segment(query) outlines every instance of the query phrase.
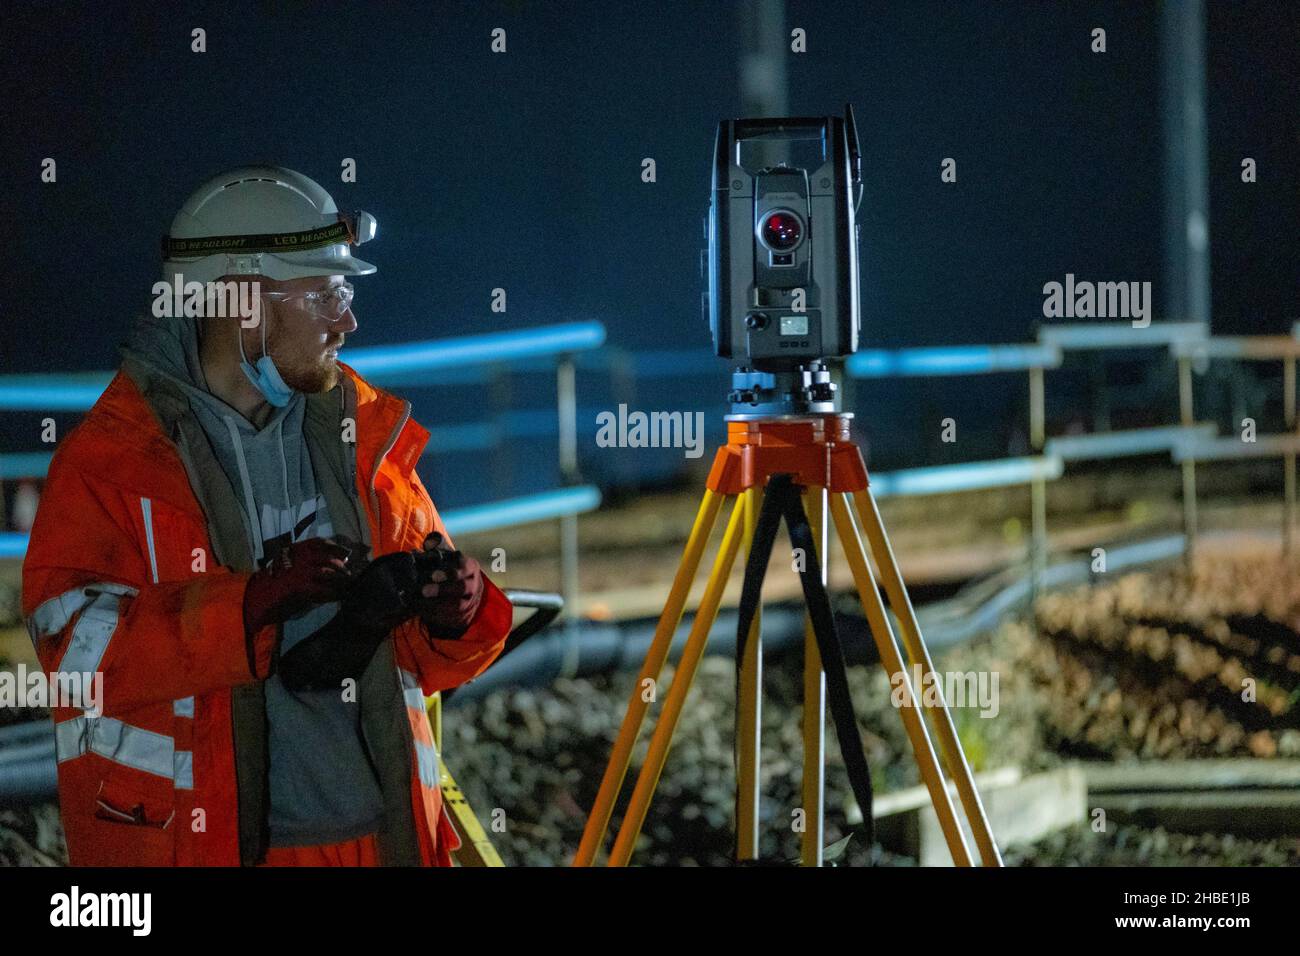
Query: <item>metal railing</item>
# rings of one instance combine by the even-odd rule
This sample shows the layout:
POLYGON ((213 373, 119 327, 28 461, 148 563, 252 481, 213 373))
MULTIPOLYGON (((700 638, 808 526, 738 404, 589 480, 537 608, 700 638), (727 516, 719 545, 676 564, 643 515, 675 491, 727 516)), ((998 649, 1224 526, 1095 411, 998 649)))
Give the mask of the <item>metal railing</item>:
MULTIPOLYGON (((1060 459, 1043 454, 1045 441, 1045 413, 1043 375, 1045 369, 1058 367, 1063 360, 1059 346, 1041 343, 1037 345, 971 346, 862 351, 846 360, 846 378, 876 378, 900 376, 939 376, 984 374, 1029 371, 1030 404, 1030 448, 1040 455, 1022 459, 1013 465, 991 462, 968 465, 943 465, 910 471, 911 484, 926 488, 929 494, 1011 485, 1030 484, 1031 490, 1031 578, 1037 590, 1047 561, 1046 514, 1046 482, 1060 476, 1064 467, 1060 459)), ((874 475, 872 484, 889 486, 890 475, 874 475)))
MULTIPOLYGON (((1184 550, 1189 557, 1195 547, 1197 523, 1196 462, 1254 457, 1281 457, 1286 464, 1283 536, 1287 550, 1293 547, 1300 437, 1296 431, 1295 369, 1300 352, 1300 322, 1289 336, 1210 337, 1206 323, 1153 322, 1141 329, 1126 323, 1086 323, 1042 326, 1036 343, 863 350, 845 360, 845 380, 1019 373, 1028 374, 1029 456, 904 469, 872 474, 873 489, 879 497, 938 494, 1027 484, 1031 490, 1029 555, 1032 582, 1040 582, 1048 559, 1046 484, 1061 476, 1070 463, 1165 453, 1182 468, 1184 550), (1166 349, 1178 365, 1178 424, 1053 437, 1046 437, 1045 373, 1061 367, 1066 352, 1112 349, 1166 349), (1245 441, 1218 435, 1216 425, 1195 421, 1192 394, 1193 376, 1215 360, 1283 362, 1286 432, 1245 441)), ((566 488, 452 511, 443 515, 450 529, 463 533, 556 516, 561 522, 562 576, 566 602, 576 610, 578 586, 577 514, 598 506, 599 491, 579 484, 577 377, 578 367, 608 372, 614 390, 633 391, 637 380, 725 374, 724 363, 705 350, 631 352, 605 344, 604 326, 590 322, 443 340, 351 349, 349 363, 370 380, 386 386, 432 387, 488 382, 506 364, 515 371, 533 373, 553 368, 556 376, 556 414, 551 418, 536 410, 515 410, 494 421, 431 428, 434 449, 445 451, 486 451, 514 437, 557 437, 559 469, 566 488)), ((72 409, 93 401, 108 379, 101 373, 74 376, 0 376, 0 408, 72 409)), ((49 454, 0 455, 0 480, 44 472, 49 454)), ((0 557, 21 548, 20 536, 0 535, 0 557)))
MULTIPOLYGON (((1300 354, 1300 323, 1296 323, 1292 336, 1211 337, 1206 323, 1154 321, 1141 329, 1129 323, 1084 323, 1041 326, 1037 343, 863 350, 844 360, 845 380, 994 374, 1024 372, 1028 378, 1028 439, 1033 455, 872 473, 872 489, 878 497, 951 493, 1028 484, 1031 491, 1029 555, 1033 588, 1042 582, 1050 551, 1047 530, 1046 483, 1062 476, 1069 463, 1168 453, 1183 472, 1183 552, 1190 559, 1196 540, 1196 462, 1224 458, 1281 457, 1286 462, 1284 540, 1288 552, 1293 547, 1297 484, 1296 460, 1300 442, 1296 429, 1296 359, 1300 354), (1062 366, 1066 352, 1113 349, 1156 349, 1169 352, 1178 364, 1178 425, 1135 428, 1047 438, 1045 374, 1062 366), (1253 442, 1218 436, 1216 425, 1195 421, 1192 394, 1192 371, 1202 372, 1208 360, 1283 361, 1286 434, 1258 436, 1253 442)), ((723 363, 705 350, 666 350, 617 355, 606 349, 590 356, 591 363, 624 380, 620 387, 630 391, 637 376, 659 378, 720 375, 723 363)), ((852 411, 852 399, 846 394, 845 411, 852 411)), ((1169 549, 1162 538, 1161 555, 1169 549)))
POLYGON ((1193 420, 1192 372, 1207 369, 1209 360, 1266 361, 1280 360, 1283 364, 1283 390, 1284 422, 1289 434, 1270 436, 1255 436, 1253 441, 1216 438, 1207 435, 1190 437, 1174 450, 1174 457, 1185 469, 1184 517, 1188 559, 1194 553, 1197 525, 1195 466, 1197 460, 1217 460, 1248 457, 1282 457, 1284 464, 1284 497, 1283 538, 1285 554, 1293 552, 1296 505, 1297 420, 1296 411, 1296 360, 1300 353, 1300 325, 1296 325, 1291 336, 1233 336, 1194 338, 1171 342, 1170 347, 1179 367, 1180 412, 1185 426, 1193 420))
MULTIPOLYGON (((1046 482, 1060 476, 1066 462, 1168 453, 1183 471, 1184 554, 1189 561, 1194 552, 1197 527, 1196 460, 1282 457, 1285 463, 1284 549, 1292 551, 1296 505, 1296 461, 1300 440, 1296 432, 1296 359, 1300 354, 1300 322, 1289 336, 1210 336, 1207 323, 1152 323, 1148 325, 1086 323, 1042 326, 1035 345, 904 349, 887 352, 864 351, 847 359, 846 372, 853 377, 974 374, 1024 370, 1029 373, 1029 443, 1042 457, 1021 459, 1019 468, 1006 459, 1000 480, 991 463, 940 466, 910 471, 911 480, 931 494, 972 488, 970 475, 989 469, 990 484, 1031 484, 1031 577, 1041 583, 1049 552, 1046 525, 1046 482), (1168 350, 1178 365, 1179 424, 1046 439, 1045 433, 1045 371, 1061 367, 1064 352, 1146 348, 1168 350), (1286 434, 1257 436, 1249 441, 1217 436, 1217 426, 1195 421, 1192 374, 1213 359, 1283 362, 1286 434)), ((874 484, 889 475, 874 476, 874 484)))

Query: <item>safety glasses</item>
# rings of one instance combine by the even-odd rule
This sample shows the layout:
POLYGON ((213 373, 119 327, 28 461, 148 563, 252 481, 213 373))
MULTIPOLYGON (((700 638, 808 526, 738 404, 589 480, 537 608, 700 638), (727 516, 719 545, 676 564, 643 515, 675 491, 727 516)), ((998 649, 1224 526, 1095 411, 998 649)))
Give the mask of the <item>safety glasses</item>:
POLYGON ((307 304, 307 308, 319 317, 332 321, 338 319, 349 309, 354 297, 354 287, 349 283, 345 282, 324 290, 317 290, 303 293, 263 292, 264 297, 279 302, 301 299, 307 304))

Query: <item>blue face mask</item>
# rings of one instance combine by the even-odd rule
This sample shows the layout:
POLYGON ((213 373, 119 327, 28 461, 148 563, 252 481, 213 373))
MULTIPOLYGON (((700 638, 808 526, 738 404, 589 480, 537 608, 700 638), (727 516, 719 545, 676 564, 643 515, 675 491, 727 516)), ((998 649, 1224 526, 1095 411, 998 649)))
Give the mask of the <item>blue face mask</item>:
POLYGON ((266 327, 265 318, 261 317, 262 357, 258 359, 255 367, 248 362, 242 346, 242 329, 239 335, 239 342, 241 358, 240 367, 251 382, 271 405, 278 408, 286 406, 293 395, 293 391, 282 379, 272 359, 266 352, 266 327))
POLYGON ((256 362, 256 369, 246 361, 241 362, 241 368, 253 384, 270 404, 278 408, 288 404, 293 392, 283 381, 272 359, 265 355, 256 362))

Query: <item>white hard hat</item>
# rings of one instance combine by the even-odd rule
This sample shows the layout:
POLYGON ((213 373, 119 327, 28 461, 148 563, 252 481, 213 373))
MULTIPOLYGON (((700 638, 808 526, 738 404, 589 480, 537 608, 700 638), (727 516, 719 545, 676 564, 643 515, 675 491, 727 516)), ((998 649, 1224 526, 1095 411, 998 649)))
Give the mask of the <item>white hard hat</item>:
POLYGON ((184 281, 210 282, 226 275, 263 275, 276 281, 311 276, 372 274, 377 267, 351 256, 351 246, 375 237, 376 219, 368 212, 340 213, 329 193, 309 177, 282 167, 262 165, 237 168, 213 177, 197 189, 175 217, 162 243, 164 280, 171 282, 178 273, 184 281))

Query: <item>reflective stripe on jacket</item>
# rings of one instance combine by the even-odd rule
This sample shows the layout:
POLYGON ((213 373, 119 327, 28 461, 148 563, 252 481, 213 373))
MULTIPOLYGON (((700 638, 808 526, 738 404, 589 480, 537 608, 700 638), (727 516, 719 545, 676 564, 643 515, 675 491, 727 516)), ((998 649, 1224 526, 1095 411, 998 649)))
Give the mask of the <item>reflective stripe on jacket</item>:
MULTIPOLYGON (((102 672, 102 700, 97 714, 67 707, 54 708, 60 805, 72 865, 254 865, 266 850, 266 732, 262 683, 270 669, 276 628, 264 628, 247 647, 242 618, 243 595, 253 564, 247 548, 215 516, 233 514, 228 481, 205 460, 185 404, 163 386, 123 368, 80 424, 63 439, 51 463, 23 569, 23 610, 41 665, 47 671, 102 672)), ((442 640, 417 619, 396 627, 358 683, 363 737, 383 789, 386 821, 377 836, 382 862, 393 865, 448 865, 455 840, 438 785, 439 764, 423 696, 458 685, 482 672, 501 651, 513 612, 505 594, 489 581, 480 609, 469 631, 457 640, 442 640)), ((410 418, 409 404, 367 383, 342 364, 340 387, 309 399, 308 441, 317 470, 329 469, 338 505, 373 555, 420 547, 427 533, 446 530, 414 468, 430 434, 410 418)))

